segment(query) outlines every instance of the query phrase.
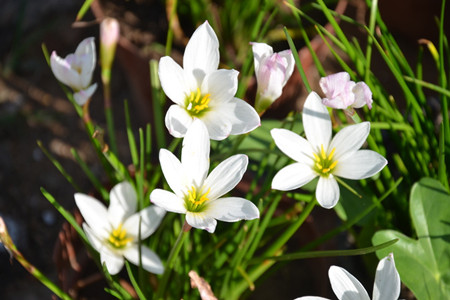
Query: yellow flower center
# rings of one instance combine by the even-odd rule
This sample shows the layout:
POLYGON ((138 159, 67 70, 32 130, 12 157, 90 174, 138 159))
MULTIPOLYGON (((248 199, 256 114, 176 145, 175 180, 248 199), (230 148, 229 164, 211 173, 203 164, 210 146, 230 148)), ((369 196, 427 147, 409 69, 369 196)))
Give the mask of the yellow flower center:
POLYGON ((191 212, 198 212, 202 210, 204 206, 205 202, 209 200, 208 195, 210 192, 210 188, 205 192, 203 192, 203 189, 197 190, 196 186, 191 186, 191 187, 188 191, 186 196, 185 194, 185 205, 187 210, 191 212))
POLYGON ((194 92, 191 92, 190 96, 186 97, 185 104, 186 109, 191 116, 193 116, 197 117, 201 115, 207 111, 209 107, 208 105, 211 99, 209 93, 204 95, 201 92, 199 88, 194 92))
POLYGON ((127 234, 126 230, 122 228, 122 223, 120 223, 118 227, 111 232, 108 239, 109 244, 113 247, 119 249, 124 248, 127 244, 133 240, 133 238, 132 237, 128 237, 127 234))
POLYGON ((323 145, 321 145, 321 149, 319 155, 313 152, 315 164, 314 165, 314 170, 321 176, 328 177, 331 172, 336 166, 338 162, 337 159, 333 161, 333 157, 335 152, 335 148, 333 148, 329 154, 326 153, 324 149, 323 145))

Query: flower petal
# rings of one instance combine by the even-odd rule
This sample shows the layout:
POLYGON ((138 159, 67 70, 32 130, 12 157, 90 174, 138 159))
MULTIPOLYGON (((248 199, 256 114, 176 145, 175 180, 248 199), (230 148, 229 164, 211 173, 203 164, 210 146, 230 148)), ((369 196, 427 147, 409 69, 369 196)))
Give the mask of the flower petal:
POLYGON ((228 116, 230 121, 231 121, 232 127, 230 134, 233 135, 238 135, 250 132, 261 125, 260 117, 254 108, 246 102, 238 98, 234 98, 234 107, 233 114, 228 116))
POLYGON ((346 157, 351 156, 364 144, 370 131, 370 122, 363 122, 361 123, 347 126, 342 129, 336 134, 331 142, 329 147, 329 151, 335 148, 334 160, 344 160, 346 157))
MULTIPOLYGON (((141 257, 142 267, 146 270, 152 273, 157 274, 162 274, 164 271, 164 267, 160 259, 156 253, 145 246, 141 246, 141 257)), ((134 247, 130 247, 126 249, 123 253, 126 259, 132 263, 138 266, 140 265, 139 253, 137 245, 134 247)))
MULTIPOLYGON (((186 171, 186 177, 187 175, 189 184, 195 184, 196 187, 200 187, 206 177, 209 170, 209 164, 210 142, 207 128, 201 120, 195 119, 189 128, 183 140, 183 144, 181 154, 181 163, 186 171)), ((173 170, 176 172, 180 172, 179 168, 178 170, 173 170)))
POLYGON ((218 220, 228 222, 235 222, 241 220, 250 220, 258 218, 260 214, 258 209, 255 204, 248 200, 242 198, 234 197, 224 198, 218 199, 209 203, 205 212, 207 215, 212 217, 218 220))
POLYGON ((82 106, 83 105, 90 99, 96 90, 97 88, 97 83, 94 83, 86 89, 82 90, 79 91, 73 94, 74 99, 78 105, 82 106))
POLYGON ((124 264, 124 260, 123 256, 112 252, 107 247, 103 247, 100 252, 100 256, 101 264, 105 264, 108 271, 111 275, 114 275, 120 272, 124 264))
POLYGON ((285 50, 278 53, 279 55, 280 56, 286 60, 285 73, 285 79, 283 83, 282 82, 283 87, 287 82, 291 76, 293 72, 295 64, 295 61, 291 50, 285 50))
POLYGON ((202 83, 201 90, 210 94, 210 101, 209 105, 212 107, 216 103, 227 102, 233 100, 235 94, 236 94, 238 86, 238 76, 239 72, 235 70, 220 69, 210 73, 206 75, 202 83))
POLYGON ((223 103, 218 105, 212 110, 207 112, 201 119, 204 123, 207 128, 210 139, 215 140, 222 140, 226 138, 230 135, 232 129, 232 125, 228 115, 233 111, 235 106, 234 103, 223 103))
POLYGON ((234 155, 223 161, 211 172, 207 178, 204 183, 204 188, 210 188, 210 192, 207 197, 212 200, 216 199, 225 194, 235 187, 241 180, 246 170, 248 162, 248 157, 242 154, 234 155))
POLYGON ((106 233, 110 231, 111 226, 108 221, 108 215, 106 207, 98 200, 92 197, 85 194, 80 193, 76 193, 74 196, 76 204, 79 210, 85 221, 90 228, 94 230, 97 235, 103 236, 107 235, 106 233))
POLYGON ((154 189, 150 195, 150 201, 154 204, 168 211, 178 213, 186 213, 186 210, 183 199, 182 199, 173 193, 160 189, 154 189))
POLYGON ((339 199, 340 195, 339 187, 337 182, 333 175, 329 175, 329 177, 324 177, 320 176, 319 179, 316 190, 316 197, 319 204, 323 207, 329 209, 334 207, 337 203, 339 199))
POLYGON ((50 63, 52 71, 55 76, 59 81, 68 86, 77 90, 82 88, 84 88, 80 86, 80 75, 76 71, 72 69, 70 64, 64 59, 58 56, 55 51, 53 51, 50 58, 50 63))
POLYGON ((328 300, 330 299, 326 298, 315 296, 302 296, 304 297, 300 297, 293 300, 328 300))
POLYGON ((395 266, 394 257, 391 252, 387 257, 383 258, 379 263, 377 267, 373 291, 373 300, 394 300, 398 299, 400 293, 401 283, 399 274, 395 266))
POLYGON ((313 171, 311 167, 305 164, 301 163, 294 163, 281 169, 274 177, 272 181, 272 189, 287 191, 296 189, 306 184, 316 177, 318 175, 313 171))
POLYGON ((183 165, 174 154, 169 151, 165 149, 161 149, 159 155, 159 159, 161 168, 165 178, 168 184, 172 190, 176 195, 182 195, 183 190, 188 182, 185 177, 184 172, 183 165))
POLYGON ((370 177, 376 174, 382 170, 387 164, 387 160, 383 156, 376 152, 371 150, 360 150, 350 156, 346 156, 346 160, 340 160, 333 171, 334 175, 344 178, 356 180, 363 179, 370 177))
POLYGON ((352 106, 356 108, 358 108, 362 107, 367 104, 367 105, 371 110, 373 101, 372 98, 372 93, 370 89, 365 82, 358 82, 352 89, 353 94, 354 93, 355 97, 355 101, 352 106))
POLYGON ((254 62, 255 74, 258 74, 259 72, 260 63, 265 59, 271 55, 272 55, 273 51, 272 47, 265 43, 263 43, 251 42, 253 54, 254 56, 254 62))
POLYGON ((331 266, 329 270, 329 276, 332 288, 335 294, 339 300, 370 300, 367 292, 362 285, 354 276, 344 269, 340 267, 335 266, 331 266))
POLYGON ((168 130, 171 135, 177 138, 180 138, 185 136, 187 130, 192 123, 193 119, 184 108, 178 105, 171 105, 166 114, 165 119, 165 123, 168 130))
POLYGON ((163 208, 153 205, 146 208, 135 214, 130 217, 124 222, 123 227, 126 230, 127 234, 134 236, 137 239, 139 236, 139 222, 141 226, 141 230, 140 234, 141 240, 145 239, 155 232, 159 226, 166 212, 163 208))
POLYGON ((213 233, 215 230, 217 223, 215 219, 208 215, 204 212, 187 212, 186 215, 186 221, 190 226, 208 231, 209 233, 213 233))
POLYGON ((206 21, 196 29, 188 43, 185 49, 183 60, 183 67, 188 73, 193 73, 199 82, 201 82, 206 74, 210 73, 218 69, 219 61, 219 42, 214 31, 207 21, 206 21))
POLYGON ((332 99, 335 98, 339 96, 339 94, 343 93, 345 88, 347 84, 350 80, 350 75, 346 72, 341 72, 333 74, 327 76, 320 79, 319 84, 322 90, 326 96, 326 98, 332 99))
POLYGON ((115 227, 124 222, 128 217, 132 215, 136 212, 137 204, 137 195, 135 190, 131 184, 127 181, 123 181, 112 188, 110 192, 110 204, 108 208, 108 219, 111 224, 115 227))
POLYGON ((82 225, 84 232, 85 232, 88 239, 93 248, 97 251, 100 252, 101 250, 104 246, 101 240, 106 238, 109 236, 105 233, 103 236, 98 236, 96 232, 95 232, 85 223, 82 224, 82 225))
POLYGON ((160 59, 158 71, 161 86, 168 98, 177 104, 184 107, 186 98, 191 92, 190 88, 189 79, 186 75, 184 70, 169 56, 165 56, 160 59))
POLYGON ((289 157, 297 162, 310 163, 312 159, 312 155, 313 151, 310 144, 307 140, 295 133, 289 130, 285 129, 280 129, 276 128, 271 130, 271 134, 274 141, 278 148, 285 154, 289 157))
POLYGON ((331 138, 332 129, 331 128, 331 120, 327 108, 322 104, 322 100, 315 92, 311 92, 308 96, 305 102, 302 115, 303 117, 303 124, 306 137, 312 146, 315 152, 319 152, 322 144, 326 150, 331 138))

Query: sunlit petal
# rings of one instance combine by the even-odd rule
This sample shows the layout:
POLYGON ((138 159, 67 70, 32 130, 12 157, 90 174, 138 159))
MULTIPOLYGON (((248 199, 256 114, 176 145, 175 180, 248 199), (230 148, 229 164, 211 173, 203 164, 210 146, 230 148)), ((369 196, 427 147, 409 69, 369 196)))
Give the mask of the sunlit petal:
POLYGON ((373 291, 373 300, 394 300, 398 299, 400 293, 401 285, 400 277, 398 272, 395 266, 394 257, 392 253, 380 261, 377 267, 374 284, 373 291))
POLYGON ((312 146, 314 150, 318 152, 322 144, 326 150, 327 149, 331 138, 331 122, 329 114, 327 108, 322 104, 322 100, 315 92, 311 92, 308 96, 305 102, 302 115, 303 117, 303 124, 306 137, 312 146))
POLYGON ((188 114, 184 108, 178 105, 172 105, 168 110, 165 119, 165 123, 168 130, 171 135, 178 138, 182 137, 186 134, 187 130, 192 123, 194 119, 188 114))
POLYGON ((95 232, 100 231, 109 231, 110 227, 108 220, 108 215, 106 207, 98 200, 92 197, 85 194, 80 193, 76 193, 74 196, 76 204, 79 210, 85 221, 90 228, 95 229, 95 232))
POLYGON ((347 156, 352 156, 363 144, 365 142, 370 131, 370 122, 363 122, 361 123, 347 126, 340 130, 335 136, 331 142, 329 148, 330 149, 336 148, 334 156, 335 160, 340 160, 347 156))
POLYGON ((168 211, 178 213, 186 213, 185 203, 184 203, 183 199, 182 199, 173 193, 160 189, 154 189, 150 195, 150 201, 154 204, 168 211))
POLYGON ((336 205, 338 201, 340 196, 339 187, 337 182, 333 175, 329 175, 329 177, 324 177, 320 176, 319 179, 316 190, 316 197, 319 204, 323 207, 328 209, 332 208, 336 205))
POLYGON ((311 163, 313 152, 310 143, 306 139, 291 131, 286 129, 272 129, 271 134, 274 141, 278 148, 285 154, 292 159, 298 162, 311 163))
POLYGON ((163 208, 154 205, 145 208, 128 218, 123 225, 123 228, 126 230, 127 234, 131 235, 137 239, 139 236, 139 223, 141 226, 140 233, 140 239, 145 239, 155 232, 159 226, 166 212, 163 208))
POLYGON ((241 220, 251 220, 259 217, 259 211, 257 207, 253 203, 248 200, 242 198, 234 197, 227 198, 223 198, 210 202, 208 205, 207 211, 208 215, 218 220, 228 222, 235 222, 241 220))
POLYGON ((367 178, 372 176, 376 174, 382 170, 387 164, 387 160, 381 155, 371 150, 360 150, 350 155, 352 156, 347 156, 345 160, 342 160, 337 164, 333 174, 340 177, 357 180, 367 178))
POLYGON ((136 212, 137 204, 137 195, 135 190, 129 182, 125 181, 116 185, 111 189, 110 194, 110 204, 108 208, 108 218, 109 222, 113 225, 123 223, 125 219, 132 215, 136 212))
POLYGON ((195 228, 202 229, 207 231, 212 234, 215 230, 217 223, 217 222, 213 217, 209 215, 204 212, 187 212, 186 215, 186 222, 191 226, 195 228))
POLYGON ((329 270, 329 276, 332 288, 335 294, 339 300, 370 300, 367 292, 358 280, 354 276, 344 269, 336 266, 332 266, 329 270))
POLYGON ((316 177, 317 177, 317 174, 313 172, 312 167, 302 163, 294 163, 283 168, 275 175, 272 181, 272 188, 278 190, 287 191, 296 189, 306 184, 316 177))
POLYGON ((142 263, 142 267, 146 270, 152 273, 157 274, 161 274, 165 271, 162 263, 160 259, 156 253, 145 246, 141 246, 140 252, 141 254, 141 259, 139 259, 139 250, 136 244, 134 247, 131 247, 125 250, 123 254, 124 254, 125 258, 135 265, 140 266, 140 263, 142 263))

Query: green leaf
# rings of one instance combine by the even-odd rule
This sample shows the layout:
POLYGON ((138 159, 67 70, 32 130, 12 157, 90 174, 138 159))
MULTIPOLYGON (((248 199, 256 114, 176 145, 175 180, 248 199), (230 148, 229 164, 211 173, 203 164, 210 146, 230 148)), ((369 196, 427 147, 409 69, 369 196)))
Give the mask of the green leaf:
POLYGON ((411 238, 399 232, 390 230, 377 231, 372 240, 373 245, 397 238, 399 242, 392 246, 376 252, 380 259, 390 252, 394 253, 396 263, 402 282, 408 286, 418 299, 450 299, 450 196, 439 181, 425 177, 413 186, 410 199, 410 212, 412 220, 418 239, 411 238))

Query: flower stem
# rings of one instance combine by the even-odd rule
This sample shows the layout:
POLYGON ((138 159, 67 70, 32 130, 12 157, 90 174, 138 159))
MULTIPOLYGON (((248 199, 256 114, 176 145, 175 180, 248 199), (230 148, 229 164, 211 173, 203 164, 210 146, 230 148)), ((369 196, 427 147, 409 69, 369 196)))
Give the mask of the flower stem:
POLYGON ((188 236, 191 228, 192 227, 185 222, 169 255, 163 275, 155 297, 155 299, 159 300, 160 299, 164 299, 164 295, 172 269, 174 263, 179 253, 184 242, 188 236))

